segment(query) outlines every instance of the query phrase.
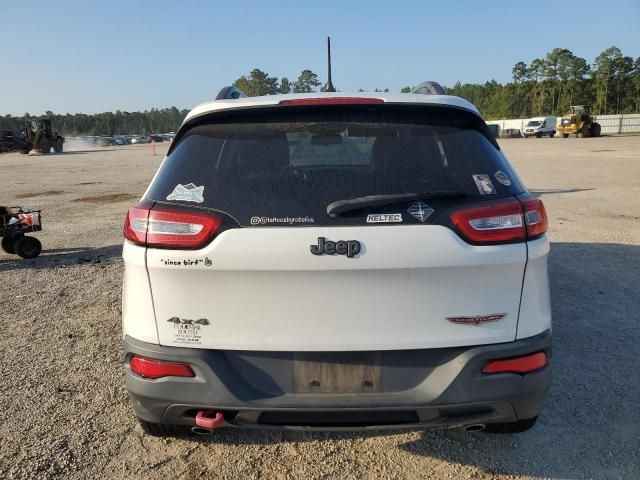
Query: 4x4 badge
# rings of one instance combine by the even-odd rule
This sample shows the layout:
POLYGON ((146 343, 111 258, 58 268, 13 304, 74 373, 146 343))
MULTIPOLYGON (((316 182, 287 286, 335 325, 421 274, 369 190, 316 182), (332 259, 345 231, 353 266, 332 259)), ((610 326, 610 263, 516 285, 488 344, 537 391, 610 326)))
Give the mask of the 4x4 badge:
POLYGON ((421 201, 416 201, 408 208, 407 212, 414 216, 414 217, 422 222, 428 219, 430 215, 435 211, 427 204, 421 201))
POLYGON ((199 325, 206 326, 210 324, 208 319, 204 318, 198 319, 197 320, 175 317, 170 318, 166 321, 172 323, 179 325, 199 325))

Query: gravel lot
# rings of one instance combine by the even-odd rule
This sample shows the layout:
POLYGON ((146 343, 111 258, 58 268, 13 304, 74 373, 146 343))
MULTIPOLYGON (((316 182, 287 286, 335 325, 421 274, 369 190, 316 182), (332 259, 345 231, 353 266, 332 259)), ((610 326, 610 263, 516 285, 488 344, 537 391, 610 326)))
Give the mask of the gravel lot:
POLYGON ((8 154, 0 155, 1 186, 0 203, 42 207, 45 230, 40 236, 45 250, 40 258, 26 262, 0 252, 0 453, 0 478, 195 478, 203 476, 227 478, 495 478, 640 478, 640 242, 640 137, 606 137, 594 139, 512 139, 501 143, 530 190, 543 197, 550 216, 552 302, 554 314, 554 383, 537 427, 523 435, 505 436, 449 431, 378 434, 258 433, 226 430, 206 439, 160 439, 143 435, 133 416, 124 385, 120 344, 121 226, 127 208, 143 192, 166 150, 161 144, 154 158, 148 145, 72 151, 64 154, 36 157, 8 154))

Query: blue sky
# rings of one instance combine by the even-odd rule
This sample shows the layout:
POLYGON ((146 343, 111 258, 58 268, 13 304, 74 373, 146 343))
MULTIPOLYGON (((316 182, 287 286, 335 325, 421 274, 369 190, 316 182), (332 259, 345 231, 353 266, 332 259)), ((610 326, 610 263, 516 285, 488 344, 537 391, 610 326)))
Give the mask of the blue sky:
POLYGON ((325 37, 332 36, 334 84, 341 90, 389 88, 393 91, 428 79, 447 85, 496 79, 501 82, 510 80, 512 66, 521 59, 527 63, 556 47, 568 48, 591 63, 598 53, 615 44, 628 56, 640 57, 640 0, 561 2, 519 1, 346 1, 283 2, 145 1, 112 1, 106 2, 32 0, 25 2, 3 2, 0 28, 0 114, 39 114, 47 110, 63 113, 135 110, 172 106, 186 109, 216 96, 219 89, 256 67, 276 76, 295 79, 302 69, 309 68, 326 80, 325 37), (47 14, 29 14, 26 9, 47 14))

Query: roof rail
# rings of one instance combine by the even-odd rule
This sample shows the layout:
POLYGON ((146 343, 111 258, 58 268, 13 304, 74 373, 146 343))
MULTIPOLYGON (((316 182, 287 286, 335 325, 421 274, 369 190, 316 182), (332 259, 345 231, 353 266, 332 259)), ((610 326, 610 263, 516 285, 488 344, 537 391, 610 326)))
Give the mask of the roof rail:
POLYGON ((435 95, 447 95, 444 89, 439 83, 432 81, 425 81, 420 84, 408 93, 416 94, 435 95))
POLYGON ((221 89, 217 96, 215 100, 234 99, 242 98, 247 96, 243 91, 234 86, 228 86, 221 89))

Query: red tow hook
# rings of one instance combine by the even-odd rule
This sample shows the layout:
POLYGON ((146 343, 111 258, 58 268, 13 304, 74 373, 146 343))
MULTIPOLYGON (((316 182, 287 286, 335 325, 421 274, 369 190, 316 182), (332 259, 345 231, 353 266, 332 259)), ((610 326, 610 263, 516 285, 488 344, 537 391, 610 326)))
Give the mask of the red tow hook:
POLYGON ((215 412, 215 415, 213 417, 211 416, 214 412, 210 410, 202 410, 197 413, 195 421, 196 426, 204 429, 213 430, 217 428, 221 427, 224 421, 224 415, 220 412, 215 412))

